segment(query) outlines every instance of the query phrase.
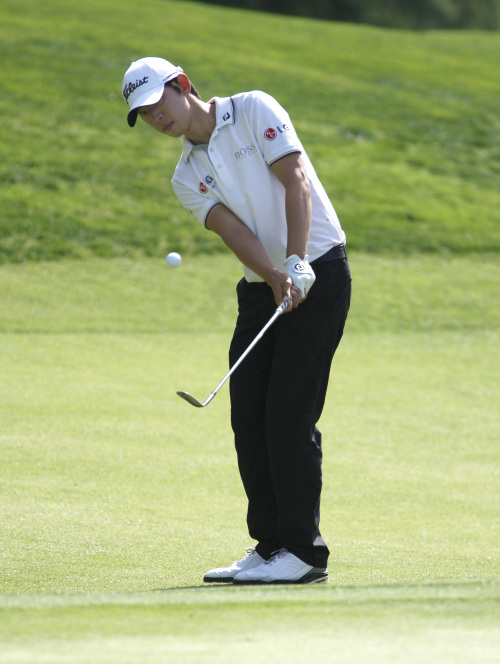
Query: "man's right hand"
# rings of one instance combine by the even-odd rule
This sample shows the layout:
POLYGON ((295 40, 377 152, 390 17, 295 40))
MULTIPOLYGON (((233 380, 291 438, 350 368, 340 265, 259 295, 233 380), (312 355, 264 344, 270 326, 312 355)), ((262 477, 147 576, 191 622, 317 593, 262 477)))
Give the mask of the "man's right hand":
POLYGON ((267 283, 271 286, 275 299, 276 304, 279 305, 283 300, 287 299, 289 302, 289 306, 285 312, 286 313, 292 310, 292 308, 297 308, 301 301, 301 292, 293 285, 291 277, 287 274, 274 270, 271 276, 267 279, 267 283))

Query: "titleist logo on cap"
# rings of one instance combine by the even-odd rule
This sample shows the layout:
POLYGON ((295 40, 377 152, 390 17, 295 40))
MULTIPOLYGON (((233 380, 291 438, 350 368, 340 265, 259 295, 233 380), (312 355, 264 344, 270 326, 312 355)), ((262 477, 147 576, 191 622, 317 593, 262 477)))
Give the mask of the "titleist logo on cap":
POLYGON ((135 83, 131 82, 126 85, 123 90, 123 95, 126 102, 130 95, 134 90, 148 82, 149 78, 148 76, 144 76, 144 78, 135 81, 135 83))

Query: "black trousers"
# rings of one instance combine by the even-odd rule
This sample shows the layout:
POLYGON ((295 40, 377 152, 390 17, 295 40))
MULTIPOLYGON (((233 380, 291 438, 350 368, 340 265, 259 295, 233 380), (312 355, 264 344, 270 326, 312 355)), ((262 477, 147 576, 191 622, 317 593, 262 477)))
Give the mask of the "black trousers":
MULTIPOLYGON (((250 536, 257 541, 257 552, 267 560, 274 551, 284 547, 307 564, 326 568, 329 551, 319 531, 320 503, 322 484, 322 436, 316 425, 323 410, 333 355, 341 339, 350 304, 351 278, 347 258, 313 264, 316 280, 306 300, 296 309, 280 316, 230 378, 231 417, 240 474, 248 500, 247 522, 250 536)), ((266 283, 249 283, 243 278, 237 286, 239 312, 228 358, 232 366, 274 313, 276 306, 271 288, 266 283)))

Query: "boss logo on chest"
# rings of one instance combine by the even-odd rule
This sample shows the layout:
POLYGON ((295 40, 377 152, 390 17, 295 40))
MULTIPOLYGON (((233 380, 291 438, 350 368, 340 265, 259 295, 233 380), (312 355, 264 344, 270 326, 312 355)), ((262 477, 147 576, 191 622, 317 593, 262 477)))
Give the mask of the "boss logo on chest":
POLYGON ((236 162, 239 162, 250 156, 254 155, 258 151, 254 143, 241 148, 234 153, 235 158, 236 162))

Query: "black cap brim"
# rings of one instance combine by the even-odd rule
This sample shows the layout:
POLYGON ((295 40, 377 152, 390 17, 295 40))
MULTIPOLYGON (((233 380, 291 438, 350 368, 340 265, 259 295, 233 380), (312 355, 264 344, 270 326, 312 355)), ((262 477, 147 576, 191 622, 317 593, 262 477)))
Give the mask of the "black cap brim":
POLYGON ((137 115, 138 113, 136 109, 130 110, 127 116, 127 121, 130 127, 134 127, 136 123, 137 119, 137 115))

